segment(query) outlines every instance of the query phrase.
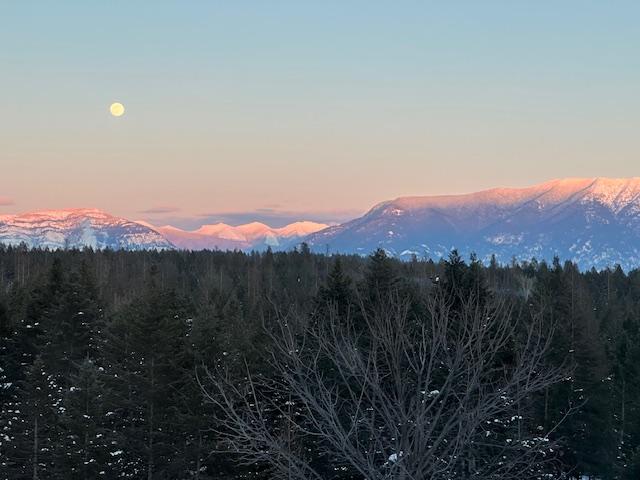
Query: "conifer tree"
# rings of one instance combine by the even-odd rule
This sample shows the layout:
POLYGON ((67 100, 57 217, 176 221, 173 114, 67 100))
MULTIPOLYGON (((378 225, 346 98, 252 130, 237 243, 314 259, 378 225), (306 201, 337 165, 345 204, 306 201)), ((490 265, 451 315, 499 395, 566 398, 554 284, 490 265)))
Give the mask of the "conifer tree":
POLYGON ((116 407, 119 417, 121 434, 127 438, 129 449, 123 453, 125 469, 128 475, 144 472, 143 478, 153 479, 165 476, 173 478, 181 473, 174 468, 173 453, 181 441, 180 426, 177 422, 176 412, 181 408, 179 392, 189 380, 184 377, 184 365, 188 360, 186 347, 187 317, 183 304, 174 293, 158 287, 155 277, 152 273, 150 284, 142 298, 127 309, 121 318, 111 326, 111 343, 109 362, 114 374, 113 387, 117 396, 116 407))
POLYGON ((444 263, 444 278, 441 283, 441 287, 445 293, 445 295, 451 298, 462 295, 467 290, 466 279, 466 275, 467 267, 464 261, 456 249, 453 249, 448 258, 444 263))
POLYGON ((113 412, 108 411, 108 402, 111 395, 106 384, 102 367, 98 367, 91 359, 85 358, 68 378, 63 403, 64 408, 60 418, 60 424, 64 432, 59 445, 57 444, 55 462, 64 473, 65 478, 83 480, 99 478, 115 478, 119 470, 118 463, 124 447, 122 439, 118 437, 113 425, 113 412))
POLYGON ((65 411, 62 402, 63 391, 57 376, 49 372, 41 357, 37 357, 28 369, 24 381, 20 382, 17 402, 9 405, 2 414, 9 415, 10 422, 6 422, 2 433, 3 439, 0 451, 4 460, 0 466, 0 472, 12 479, 36 479, 55 478, 61 471, 61 467, 55 461, 55 450, 61 442, 62 433, 60 415, 65 411))
POLYGON ((378 248, 373 254, 369 256, 368 267, 365 279, 366 292, 369 300, 375 303, 381 301, 386 301, 397 285, 397 277, 393 267, 393 263, 382 248, 378 248))
POLYGON ((320 313, 326 313, 326 308, 336 308, 338 314, 341 318, 345 318, 354 301, 352 286, 352 280, 344 272, 341 259, 338 255, 335 260, 332 268, 328 276, 326 286, 321 288, 316 302, 316 306, 320 313))

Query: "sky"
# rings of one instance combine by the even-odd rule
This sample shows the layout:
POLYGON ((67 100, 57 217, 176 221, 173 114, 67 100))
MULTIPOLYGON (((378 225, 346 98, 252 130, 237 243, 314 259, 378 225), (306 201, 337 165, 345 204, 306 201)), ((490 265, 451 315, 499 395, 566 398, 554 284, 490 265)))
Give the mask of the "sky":
POLYGON ((498 186, 525 186, 559 177, 640 176, 640 2, 634 1, 329 1, 108 1, 6 1, 0 2, 0 214, 59 208, 100 208, 124 217, 189 228, 218 221, 236 224, 257 219, 278 226, 297 219, 337 222, 360 215, 378 202, 401 196, 468 192, 498 186), (117 119, 109 114, 109 104, 118 101, 125 105, 125 114, 117 119))

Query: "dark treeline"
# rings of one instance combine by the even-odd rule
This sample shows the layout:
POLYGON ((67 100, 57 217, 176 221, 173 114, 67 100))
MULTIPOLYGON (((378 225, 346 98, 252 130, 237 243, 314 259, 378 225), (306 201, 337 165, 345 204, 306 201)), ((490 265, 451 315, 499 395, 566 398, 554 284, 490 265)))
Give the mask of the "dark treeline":
MULTIPOLYGON (((237 398, 258 388, 270 389, 271 409, 259 412, 265 428, 253 434, 286 441, 286 449, 301 448, 301 471, 315 469, 306 478, 420 478, 388 474, 405 454, 403 450, 374 452, 381 460, 374 466, 388 476, 368 476, 355 465, 330 455, 332 447, 314 431, 313 414, 293 410, 314 400, 292 386, 305 367, 279 363, 273 352, 299 341, 286 339, 292 325, 305 324, 294 332, 307 340, 326 372, 314 380, 321 389, 332 375, 336 393, 346 398, 353 392, 356 372, 342 384, 330 338, 354 338, 353 347, 373 352, 377 331, 384 332, 391 317, 409 333, 399 341, 410 353, 420 350, 410 340, 421 335, 433 343, 432 332, 423 328, 423 319, 446 318, 465 319, 470 305, 483 314, 491 329, 494 316, 506 315, 518 325, 491 358, 493 380, 497 386, 514 370, 530 318, 544 326, 544 368, 562 375, 519 399, 517 405, 501 405, 494 415, 521 412, 508 417, 518 426, 483 427, 482 436, 511 445, 516 440, 539 453, 519 478, 543 478, 544 474, 589 475, 605 479, 640 479, 640 271, 625 273, 620 269, 580 272, 574 264, 561 262, 482 266, 476 259, 461 259, 454 252, 447 261, 394 261, 379 251, 368 257, 314 255, 304 246, 287 253, 194 252, 46 251, 0 247, 0 479, 80 479, 113 478, 181 479, 288 478, 274 469, 274 446, 243 444, 229 414, 238 411, 238 426, 255 415, 253 402, 237 398), (486 305, 509 302, 507 311, 486 305), (547 442, 545 449, 534 442, 547 442)), ((458 472, 459 478, 491 478, 492 465, 482 466, 466 444, 452 454, 458 464, 445 473, 458 472)), ((474 429, 467 442, 489 459, 510 457, 487 440, 482 451, 474 429)), ((441 389, 429 388, 421 393, 437 407, 441 389)), ((453 330, 465 338, 465 326, 447 324, 443 339, 453 330)), ((509 329, 505 322, 487 337, 500 339, 498 328, 509 329)), ((371 390, 382 399, 390 392, 371 390)), ((379 441, 398 442, 395 434, 379 441)), ((381 378, 374 386, 384 385, 389 379, 381 378)), ((441 478, 435 471, 423 478, 441 478)), ((292 472, 298 467, 288 460, 292 472)))

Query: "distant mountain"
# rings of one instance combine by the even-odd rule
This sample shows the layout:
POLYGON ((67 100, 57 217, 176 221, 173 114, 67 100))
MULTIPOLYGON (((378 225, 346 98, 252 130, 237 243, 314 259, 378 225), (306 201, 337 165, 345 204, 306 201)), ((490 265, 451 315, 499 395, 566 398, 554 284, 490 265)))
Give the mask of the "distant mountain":
POLYGON ((256 222, 238 226, 232 226, 221 223, 213 225, 205 225, 194 231, 187 231, 171 226, 157 227, 143 221, 132 221, 111 215, 97 209, 68 209, 43 211, 16 215, 0 215, 0 244, 11 245, 25 244, 29 247, 54 249, 91 247, 95 249, 111 248, 132 250, 181 248, 194 250, 207 249, 217 249, 260 250, 269 247, 276 249, 284 249, 294 246, 304 237, 327 227, 325 224, 304 221, 290 224, 280 228, 273 228, 262 223, 256 222))
POLYGON ((463 195, 404 197, 378 204, 362 217, 334 226, 311 222, 297 222, 277 229, 258 222, 235 226, 219 223, 188 231, 170 226, 157 227, 143 221, 135 222, 93 209, 59 210, 0 216, 0 244, 47 248, 79 248, 84 247, 138 250, 147 249, 217 249, 260 250, 270 247, 281 250, 290 248, 304 240, 316 251, 324 252, 327 247, 333 252, 367 254, 380 247, 400 258, 418 257, 440 259, 456 248, 465 256, 475 253, 486 262, 494 255, 501 262, 537 259, 551 261, 554 256, 575 262, 583 269, 594 267, 599 269, 618 264, 627 269, 640 267, 640 179, 577 178, 556 180, 526 188, 499 188, 463 195))
POLYGON ((280 228, 274 228, 259 222, 255 222, 237 226, 232 226, 222 223, 210 225, 205 225, 194 231, 186 231, 170 226, 152 227, 178 248, 197 250, 202 249, 216 249, 261 250, 270 247, 274 249, 285 249, 295 245, 308 235, 328 227, 324 224, 306 221, 292 223, 280 228))
POLYGON ((602 268, 616 264, 628 269, 640 266, 640 179, 577 178, 556 180, 526 188, 500 188, 463 195, 404 197, 378 204, 362 217, 312 234, 305 240, 316 250, 323 251, 327 246, 333 251, 367 254, 380 246, 394 255, 406 258, 412 255, 437 259, 446 255, 455 247, 465 256, 475 251, 481 259, 488 261, 493 253, 500 262, 508 262, 514 257, 519 260, 541 259, 552 260, 556 255, 562 260, 573 260, 582 268, 602 268))
POLYGON ((97 209, 69 209, 35 212, 16 215, 0 215, 0 244, 11 245, 19 245, 23 243, 30 247, 51 248, 49 249, 91 247, 95 249, 121 249, 136 250, 173 248, 172 244, 160 234, 147 226, 108 214, 97 209))

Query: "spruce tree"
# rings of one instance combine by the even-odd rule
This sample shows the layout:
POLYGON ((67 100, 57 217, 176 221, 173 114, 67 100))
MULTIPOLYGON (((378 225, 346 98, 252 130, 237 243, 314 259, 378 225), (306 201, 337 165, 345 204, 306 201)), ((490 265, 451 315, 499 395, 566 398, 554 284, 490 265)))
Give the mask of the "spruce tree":
POLYGON ((12 479, 36 479, 55 478, 63 472, 62 467, 55 462, 55 452, 62 439, 60 416, 64 411, 63 400, 63 391, 58 377, 50 372, 41 357, 37 357, 27 371, 24 381, 20 382, 17 402, 11 404, 3 413, 10 416, 2 432, 3 438, 1 449, 3 461, 0 467, 0 472, 12 479))
POLYGON ((341 318, 345 318, 353 307, 354 299, 352 288, 352 280, 344 272, 340 257, 336 257, 332 268, 328 276, 326 286, 321 287, 316 303, 316 307, 318 314, 323 315, 327 313, 327 309, 335 309, 335 311, 341 318))
POLYGON ((383 248, 378 248, 374 253, 369 256, 368 267, 365 279, 365 284, 368 300, 374 303, 388 300, 389 295, 393 294, 398 281, 392 261, 388 256, 383 248))
POLYGON ((164 477, 175 478, 184 473, 174 461, 174 452, 182 441, 182 427, 179 423, 177 413, 182 408, 180 391, 191 381, 185 375, 184 365, 188 360, 188 352, 186 348, 187 316, 183 305, 174 292, 161 289, 153 276, 144 296, 133 303, 111 327, 111 345, 108 356, 109 368, 113 374, 112 386, 117 399, 114 409, 118 415, 120 433, 127 438, 128 448, 123 454, 124 474, 151 479, 164 477))
POLYGON ((114 429, 113 413, 109 411, 110 392, 105 381, 104 369, 97 366, 91 359, 85 358, 68 378, 63 403, 64 408, 60 418, 60 424, 64 432, 60 442, 56 449, 56 465, 63 470, 65 478, 83 480, 99 478, 115 478, 119 472, 118 463, 124 447, 123 440, 114 429))

